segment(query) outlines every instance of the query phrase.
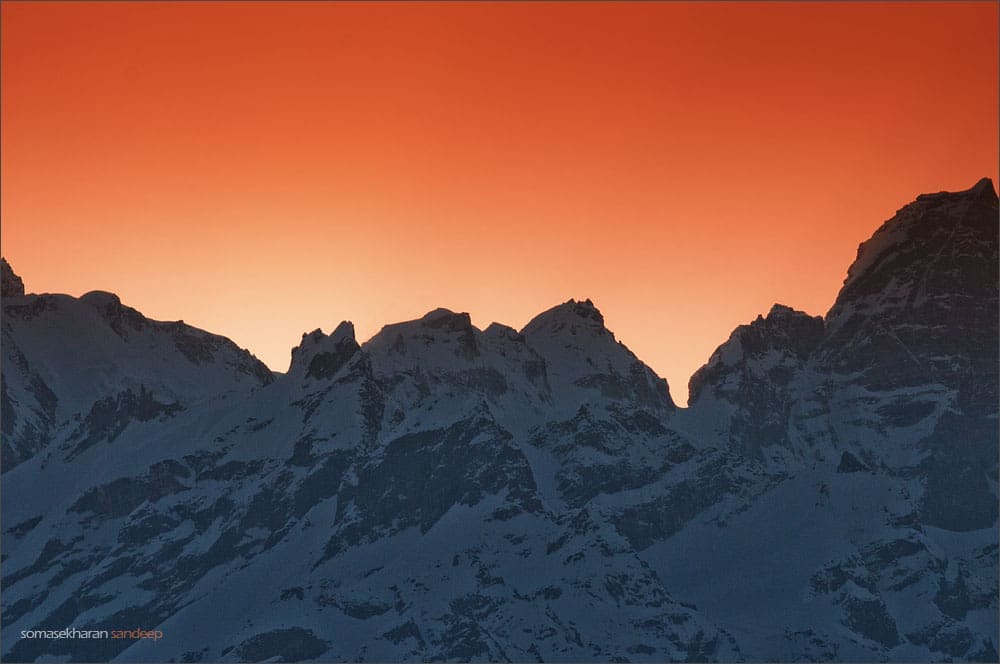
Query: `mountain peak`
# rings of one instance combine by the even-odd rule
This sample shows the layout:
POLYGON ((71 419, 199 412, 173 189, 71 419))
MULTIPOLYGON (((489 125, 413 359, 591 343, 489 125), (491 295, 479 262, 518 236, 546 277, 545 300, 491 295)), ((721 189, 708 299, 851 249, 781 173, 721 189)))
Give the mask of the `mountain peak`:
POLYGON ((334 330, 329 337, 333 343, 338 343, 345 340, 352 341, 356 341, 355 330, 353 322, 345 320, 340 323, 334 330))
POLYGON ((332 343, 335 343, 345 339, 355 340, 355 333, 352 321, 342 321, 334 330, 330 335, 326 335, 320 327, 308 333, 303 333, 300 347, 310 344, 318 344, 327 340, 332 343))
POLYGON ((443 307, 439 307, 427 313, 419 320, 422 327, 435 329, 442 328, 453 331, 460 330, 469 330, 473 328, 471 320, 470 314, 466 312, 457 313, 443 307))
POLYGON ((389 357, 397 358, 392 362, 401 361, 408 366, 415 362, 430 363, 441 361, 448 362, 459 356, 464 363, 480 355, 476 336, 481 333, 473 326, 469 312, 457 313, 445 308, 436 308, 418 319, 384 325, 381 330, 364 344, 364 348, 372 354, 377 364, 389 357))
POLYGON ((563 305, 568 308, 571 307, 574 315, 584 318, 594 320, 603 326, 604 322, 603 316, 599 310, 589 298, 582 301, 577 301, 572 299, 563 305))
POLYGON ((582 323, 587 327, 598 329, 604 329, 604 317, 590 299, 579 301, 571 299, 537 315, 522 329, 521 333, 537 332, 544 328, 549 327, 553 331, 557 331, 568 325, 573 327, 582 323))
POLYGON ((696 371, 689 381, 690 404, 696 403, 707 390, 728 400, 739 400, 747 391, 760 392, 767 390, 787 379, 783 374, 787 368, 804 362, 820 344, 824 330, 823 319, 781 304, 774 304, 766 316, 760 315, 750 323, 738 326, 732 333, 727 341, 718 347, 705 365, 696 371), (767 377, 760 383, 760 376, 767 377))
POLYGON ((667 383, 644 364, 623 344, 617 341, 614 334, 605 326, 603 316, 590 299, 579 301, 571 299, 537 315, 520 331, 529 347, 545 360, 550 384, 555 392, 573 396, 568 401, 576 410, 580 401, 593 398, 598 394, 613 401, 630 400, 655 410, 673 410, 675 406, 669 394, 667 383))
POLYGON ((995 404, 998 257, 998 199, 991 180, 985 177, 968 190, 922 195, 901 209, 861 245, 837 299, 827 315, 827 337, 824 342, 824 364, 843 374, 862 373, 868 389, 892 389, 930 382, 958 387, 963 409, 982 409, 995 404), (994 380, 989 388, 964 389, 965 376, 975 373, 974 367, 991 367, 994 380))
POLYGON ((80 297, 81 301, 101 309, 105 308, 109 305, 113 306, 117 306, 121 305, 121 299, 115 294, 110 292, 98 290, 94 290, 86 293, 80 297))
POLYGON ((359 348, 356 342, 354 324, 350 321, 342 321, 331 334, 327 335, 319 328, 307 333, 303 333, 301 343, 291 351, 291 361, 289 369, 290 374, 299 366, 308 366, 309 376, 317 373, 316 368, 317 358, 324 357, 332 352, 342 354, 348 359, 359 348))
POLYGON ((969 191, 970 193, 979 194, 991 194, 995 199, 996 195, 996 191, 991 178, 987 177, 982 177, 969 191))
POLYGON ((923 201, 937 199, 974 198, 982 198, 996 200, 997 196, 992 179, 988 177, 984 177, 979 180, 971 187, 965 190, 957 191, 942 191, 934 193, 925 193, 917 196, 917 201, 923 201))
POLYGON ((2 270, 2 298, 23 296, 25 292, 23 281, 13 270, 8 261, 4 258, 0 258, 0 270, 2 270))
POLYGON ((957 259, 960 245, 966 240, 982 240, 996 245, 996 223, 997 197, 991 178, 982 178, 972 188, 962 191, 919 194, 914 201, 901 208, 874 233, 871 238, 859 246, 857 256, 849 269, 835 308, 845 299, 857 295, 858 290, 866 292, 882 288, 882 281, 893 276, 898 276, 914 263, 924 264, 937 255, 936 261, 942 264, 942 243, 949 245, 948 256, 957 259))
POLYGON ((775 303, 768 312, 767 317, 768 319, 773 318, 782 318, 801 313, 803 312, 798 312, 793 308, 779 303, 775 303))
POLYGON ((507 325, 497 322, 492 322, 484 331, 484 335, 488 337, 499 337, 511 339, 515 339, 519 337, 519 333, 513 328, 507 325))
POLYGON ((760 315, 748 325, 739 326, 734 332, 753 330, 767 330, 767 334, 772 334, 779 331, 796 336, 803 334, 810 337, 814 336, 817 329, 821 331, 823 327, 823 317, 815 316, 780 303, 774 303, 766 316, 760 315))

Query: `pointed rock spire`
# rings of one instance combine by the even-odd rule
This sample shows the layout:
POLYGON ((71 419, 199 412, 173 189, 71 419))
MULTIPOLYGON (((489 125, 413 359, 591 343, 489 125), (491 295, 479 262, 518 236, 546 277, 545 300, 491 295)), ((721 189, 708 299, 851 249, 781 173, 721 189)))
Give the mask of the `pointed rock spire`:
POLYGON ((320 328, 303 334, 300 345, 292 349, 289 373, 304 372, 306 376, 314 378, 330 378, 340 370, 360 349, 355 337, 355 330, 352 321, 342 321, 330 335, 325 335, 320 328))
POLYGON ((0 258, 0 270, 2 270, 2 298, 23 296, 25 292, 23 281, 13 270, 8 261, 4 258, 0 258))

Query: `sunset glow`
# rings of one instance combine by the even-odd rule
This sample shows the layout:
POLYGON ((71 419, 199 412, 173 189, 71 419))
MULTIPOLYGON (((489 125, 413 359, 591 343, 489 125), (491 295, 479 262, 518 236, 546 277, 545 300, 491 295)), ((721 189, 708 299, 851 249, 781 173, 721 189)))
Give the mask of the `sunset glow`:
POLYGON ((481 329, 496 320, 520 328, 535 314, 570 298, 592 298, 616 336, 669 382, 675 401, 685 403, 688 378, 734 330, 777 302, 820 315, 830 307, 860 242, 918 192, 967 189, 983 176, 999 179, 997 3, 374 3, 2 3, 2 251, 31 292, 111 291, 151 318, 184 321, 232 339, 281 372, 303 332, 352 319, 362 341, 388 323, 415 318, 438 306, 468 312, 481 329))

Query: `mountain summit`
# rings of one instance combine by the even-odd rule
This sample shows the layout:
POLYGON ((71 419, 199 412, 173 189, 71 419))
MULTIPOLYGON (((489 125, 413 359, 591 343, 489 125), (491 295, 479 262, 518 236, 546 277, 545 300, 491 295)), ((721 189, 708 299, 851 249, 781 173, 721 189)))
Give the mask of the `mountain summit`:
POLYGON ((22 296, 25 294, 24 285, 22 280, 13 270, 11 266, 5 258, 0 258, 0 277, 2 277, 2 297, 6 298, 22 296))
POLYGON ((822 352, 824 365, 840 374, 861 373, 865 384, 875 389, 901 388, 926 383, 929 379, 957 390, 962 408, 983 412, 996 408, 998 279, 998 199, 990 179, 985 178, 964 192, 921 195, 881 226, 870 239, 861 245, 838 297, 826 317, 828 331, 822 352))

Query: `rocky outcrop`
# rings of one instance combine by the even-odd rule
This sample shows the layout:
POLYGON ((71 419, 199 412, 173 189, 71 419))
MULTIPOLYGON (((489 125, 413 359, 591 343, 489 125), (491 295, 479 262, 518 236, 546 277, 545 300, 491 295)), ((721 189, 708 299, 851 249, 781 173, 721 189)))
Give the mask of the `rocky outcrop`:
POLYGON ((25 293, 23 281, 13 270, 11 266, 6 259, 0 257, 0 283, 2 283, 2 297, 5 298, 23 296, 25 293))

